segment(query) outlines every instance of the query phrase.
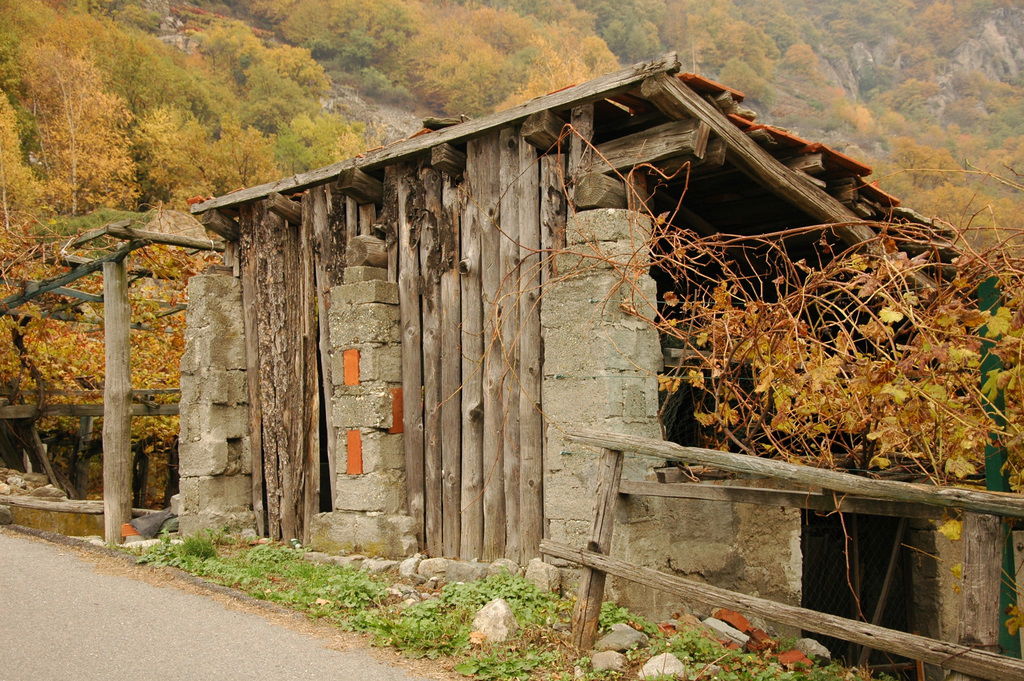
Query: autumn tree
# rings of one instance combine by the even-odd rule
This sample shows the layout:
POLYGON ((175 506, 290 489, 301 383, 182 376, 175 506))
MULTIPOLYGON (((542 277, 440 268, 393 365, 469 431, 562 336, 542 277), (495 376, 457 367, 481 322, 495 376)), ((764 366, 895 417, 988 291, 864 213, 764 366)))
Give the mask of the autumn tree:
POLYGON ((39 195, 38 181, 24 161, 15 113, 5 93, 0 90, 0 210, 3 214, 5 229, 11 230, 11 212, 32 209, 39 195))
POLYGON ((137 195, 126 128, 131 118, 123 99, 105 90, 99 71, 86 54, 58 45, 39 43, 26 50, 24 57, 29 106, 35 115, 39 132, 42 162, 48 177, 48 192, 56 209, 77 214, 102 206, 125 206, 137 195))

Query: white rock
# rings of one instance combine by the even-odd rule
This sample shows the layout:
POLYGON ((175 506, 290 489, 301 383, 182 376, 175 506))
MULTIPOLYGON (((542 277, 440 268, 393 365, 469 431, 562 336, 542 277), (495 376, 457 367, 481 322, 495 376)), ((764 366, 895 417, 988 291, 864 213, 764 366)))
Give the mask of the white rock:
POLYGON ((477 612, 472 623, 473 630, 482 634, 487 641, 500 642, 507 640, 518 628, 518 623, 508 603, 501 597, 488 603, 477 612))
POLYGON ((624 623, 617 623, 612 625, 610 631, 599 639, 594 645, 594 649, 598 651, 605 651, 609 650, 623 652, 636 647, 645 647, 650 640, 647 635, 624 623))
POLYGON ((359 568, 372 574, 380 574, 395 570, 399 564, 397 560, 377 559, 370 558, 363 561, 359 568))
POLYGON ((670 653, 664 653, 653 657, 644 664, 639 673, 639 679, 647 679, 668 676, 679 678, 687 671, 683 664, 677 657, 670 653))
POLYGON ((447 582, 470 582, 485 578, 487 575, 489 565, 485 563, 481 563, 475 560, 471 561, 466 561, 450 560, 444 577, 447 582))
POLYGON ((520 572, 520 566, 513 560, 505 558, 499 558, 490 564, 487 571, 488 576, 498 575, 506 573, 513 575, 518 575, 520 572))
POLYGON ((169 510, 175 515, 181 515, 181 494, 172 495, 169 501, 169 510))
POLYGON ((351 555, 347 556, 339 556, 333 557, 333 562, 342 567, 347 567, 358 568, 365 559, 365 557, 361 555, 351 555))
POLYGON ((591 659, 593 669, 595 672, 606 671, 615 671, 620 672, 624 670, 627 661, 625 655, 615 651, 603 651, 594 654, 591 659))
POLYGON ((826 647, 816 640, 809 638, 801 638, 796 641, 795 648, 803 653, 810 658, 816 658, 826 660, 831 660, 831 653, 826 647))
POLYGON ((161 539, 157 538, 146 539, 136 535, 125 537, 125 547, 134 550, 144 550, 150 547, 155 546, 161 543, 161 539))
POLYGON ((525 574, 525 578, 543 591, 558 593, 561 587, 561 572, 557 567, 546 563, 541 558, 534 558, 528 564, 525 574))
POLYGON ((449 565, 451 561, 445 558, 429 558, 421 561, 417 568, 417 573, 421 576, 428 580, 435 578, 444 579, 447 574, 449 565))
POLYGON ((332 557, 325 553, 312 551, 302 554, 303 559, 310 562, 321 563, 333 563, 332 557))
POLYGON ((727 639, 736 643, 742 646, 749 640, 749 636, 728 624, 715 618, 709 617, 701 621, 704 625, 712 629, 727 639))
POLYGON ((399 576, 406 578, 410 578, 417 574, 417 569, 423 558, 422 554, 418 553, 406 559, 399 564, 398 571, 399 576))

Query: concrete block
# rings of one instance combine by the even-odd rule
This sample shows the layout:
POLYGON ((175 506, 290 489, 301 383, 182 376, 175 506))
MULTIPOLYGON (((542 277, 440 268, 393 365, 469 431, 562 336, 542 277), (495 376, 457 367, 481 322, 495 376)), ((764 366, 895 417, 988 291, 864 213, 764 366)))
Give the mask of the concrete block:
POLYGON ((334 385, 339 386, 344 385, 344 351, 354 349, 359 350, 360 384, 375 383, 401 383, 401 346, 396 344, 362 343, 355 346, 341 347, 336 347, 332 353, 331 358, 332 381, 334 385))
POLYGON ((361 305, 333 304, 328 314, 331 346, 334 351, 367 343, 396 344, 400 342, 399 309, 396 305, 377 303, 370 303, 361 305))
POLYGON ((255 524, 255 518, 251 510, 239 510, 237 511, 204 511, 193 514, 184 514, 179 517, 179 530, 181 534, 186 536, 196 534, 206 530, 225 531, 233 533, 242 533, 246 531, 253 531, 255 524))
MULTIPOLYGON (((189 481, 189 486, 195 486, 194 492, 200 508, 204 511, 233 511, 244 510, 251 507, 251 480, 249 475, 226 475, 222 476, 205 476, 182 478, 189 481)), ((192 493, 190 489, 185 495, 192 493)))
POLYGON ((199 476, 232 475, 251 473, 251 458, 248 437, 223 440, 203 438, 197 441, 181 442, 179 446, 179 475, 192 477, 199 476))
MULTIPOLYGON (((376 429, 361 429, 363 469, 365 473, 388 470, 404 470, 405 463, 402 434, 392 434, 376 429)), ((345 471, 347 459, 347 430, 339 430, 337 438, 337 471, 345 471)))
POLYGON ((216 440, 226 440, 248 436, 248 409, 243 406, 215 405, 200 403, 180 404, 180 442, 194 442, 201 439, 216 440))
POLYGON ((343 511, 381 512, 387 514, 398 514, 405 506, 405 483, 404 474, 394 471, 376 471, 353 476, 339 475, 335 482, 335 509, 343 511))
POLYGON ((641 243, 651 239, 652 229, 650 218, 640 213, 623 209, 597 209, 578 212, 569 217, 566 227, 566 241, 568 245, 582 244, 595 241, 606 242, 632 240, 641 243))
POLYGON ((180 402, 227 405, 248 404, 248 392, 246 378, 246 372, 242 370, 227 370, 213 367, 201 368, 193 373, 182 373, 180 381, 181 394, 180 402))
POLYGON ((370 428, 390 429, 392 425, 392 399, 390 391, 385 388, 369 388, 362 386, 341 386, 336 388, 332 402, 333 414, 333 424, 339 429, 370 428))
POLYGON ((335 511, 314 516, 310 525, 310 546, 317 550, 335 553, 344 551, 388 558, 402 558, 415 552, 417 543, 413 530, 413 521, 411 517, 399 514, 369 514, 354 512, 335 511))
POLYGON ((368 303, 382 303, 397 305, 399 301, 399 291, 397 283, 376 279, 366 279, 366 280, 342 284, 331 289, 332 307, 347 305, 360 305, 368 303))
POLYGON ((185 347, 180 364, 182 373, 193 374, 210 367, 229 370, 246 370, 246 360, 243 330, 220 327, 217 332, 197 332, 188 326, 186 330, 185 347))
POLYGON ((382 268, 366 266, 349 266, 344 269, 343 274, 343 282, 347 284, 363 282, 375 280, 387 280, 388 272, 386 268, 382 268))

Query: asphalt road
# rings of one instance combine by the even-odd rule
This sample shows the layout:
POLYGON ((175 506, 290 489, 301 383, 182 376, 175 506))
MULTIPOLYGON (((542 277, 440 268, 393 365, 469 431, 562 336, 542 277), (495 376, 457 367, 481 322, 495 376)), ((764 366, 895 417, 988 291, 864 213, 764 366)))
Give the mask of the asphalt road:
POLYGON ((331 641, 322 636, 301 633, 271 621, 275 618, 229 606, 203 593, 190 593, 172 583, 160 587, 129 576, 136 567, 123 568, 98 565, 83 559, 72 549, 0 531, 0 681, 207 681, 315 680, 410 681, 419 678, 375 659, 366 649, 333 650, 326 647, 331 641))

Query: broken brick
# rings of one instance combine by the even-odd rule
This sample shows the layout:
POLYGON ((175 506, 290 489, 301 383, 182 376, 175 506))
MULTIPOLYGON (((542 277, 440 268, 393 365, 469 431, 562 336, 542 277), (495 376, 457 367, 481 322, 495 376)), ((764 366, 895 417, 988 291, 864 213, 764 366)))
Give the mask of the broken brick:
POLYGON ((780 664, 790 668, 800 665, 809 666, 813 666, 813 662, 808 658, 799 650, 793 649, 779 653, 776 657, 780 664))
POLYGON ((722 608, 711 613, 713 617, 726 623, 743 633, 747 633, 754 628, 747 618, 738 612, 722 608))
POLYGON ((749 632, 750 639, 746 642, 745 649, 749 652, 759 652, 773 649, 777 644, 764 630, 756 628, 752 628, 749 632))

